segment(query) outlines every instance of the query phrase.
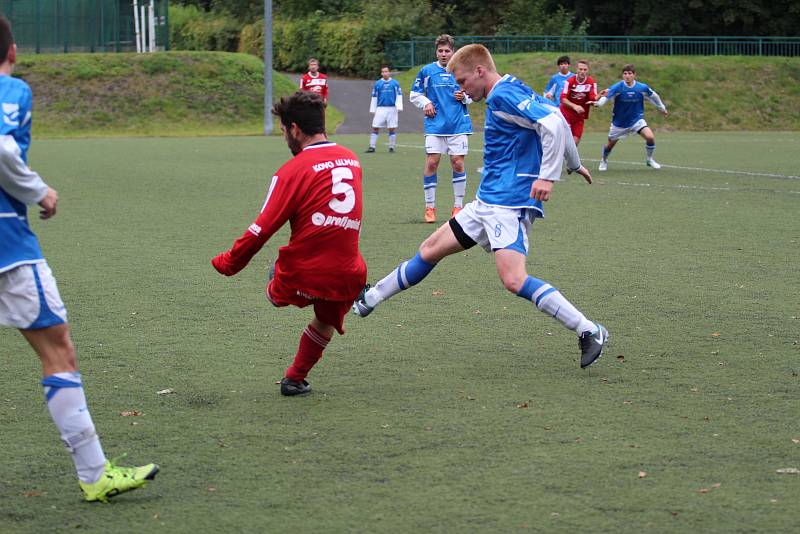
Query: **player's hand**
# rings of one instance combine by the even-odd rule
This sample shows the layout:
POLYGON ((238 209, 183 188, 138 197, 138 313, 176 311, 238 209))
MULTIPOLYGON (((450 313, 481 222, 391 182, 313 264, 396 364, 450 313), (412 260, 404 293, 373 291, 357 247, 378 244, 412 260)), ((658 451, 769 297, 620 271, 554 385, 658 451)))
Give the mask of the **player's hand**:
POLYGON ((666 109, 662 111, 662 115, 663 113, 664 117, 667 117, 668 116, 668 111, 666 109))
POLYGON ((454 92, 454 98, 459 101, 463 101, 465 97, 465 93, 461 90, 459 90, 454 92))
POLYGON ((583 107, 581 106, 576 106, 574 109, 574 110, 578 115, 582 115, 585 114, 585 111, 583 107))
POLYGON ((434 107, 432 103, 429 103, 424 106, 423 110, 424 114, 428 117, 434 117, 436 113, 435 107, 434 107))
POLYGON ((593 182, 591 174, 587 168, 583 166, 582 166, 577 170, 573 172, 575 172, 580 175, 585 179, 588 184, 592 184, 593 182))
POLYGON ((599 94, 598 95, 599 97, 603 97, 607 96, 608 92, 609 92, 607 88, 602 90, 601 90, 599 94))
POLYGON ((549 180, 542 179, 538 179, 533 182, 531 189, 531 198, 541 201, 545 201, 549 200, 550 196, 553 186, 554 182, 549 180))
POLYGON ((48 186, 47 192, 44 198, 39 202, 39 206, 43 209, 40 210, 40 218, 44 220, 48 219, 56 214, 58 199, 57 191, 48 186))

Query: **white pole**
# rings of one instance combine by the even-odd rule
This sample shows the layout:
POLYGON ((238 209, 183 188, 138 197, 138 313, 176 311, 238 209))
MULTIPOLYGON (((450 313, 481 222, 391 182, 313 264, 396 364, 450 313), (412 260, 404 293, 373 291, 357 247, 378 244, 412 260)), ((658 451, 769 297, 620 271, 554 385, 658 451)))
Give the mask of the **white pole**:
POLYGON ((264 40, 264 133, 268 136, 272 134, 273 128, 273 117, 271 112, 272 106, 272 73, 273 69, 272 54, 272 0, 264 0, 264 31, 263 29, 264 40))
POLYGON ((155 0, 150 0, 149 13, 150 21, 149 19, 150 41, 150 52, 155 52, 156 50, 155 15, 155 0))
POLYGON ((136 45, 136 49, 137 53, 141 53, 140 27, 139 16, 138 0, 133 0, 132 4, 133 4, 134 21, 135 31, 136 45))
POLYGON ((147 52, 147 26, 146 22, 147 18, 147 13, 146 0, 142 0, 142 4, 140 6, 141 42, 141 48, 142 52, 147 52))

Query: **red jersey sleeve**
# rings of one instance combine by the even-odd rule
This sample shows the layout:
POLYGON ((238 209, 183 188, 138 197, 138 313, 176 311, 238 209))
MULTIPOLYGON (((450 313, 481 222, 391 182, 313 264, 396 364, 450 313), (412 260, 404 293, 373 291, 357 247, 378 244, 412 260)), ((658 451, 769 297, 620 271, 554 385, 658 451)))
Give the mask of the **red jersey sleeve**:
POLYGON ((596 83, 591 77, 588 77, 588 83, 590 83, 591 87, 588 99, 590 101, 596 101, 598 98, 597 84, 596 83))
POLYGON ((323 101, 327 103, 328 99, 328 95, 329 87, 328 82, 329 82, 326 76, 325 77, 325 84, 322 89, 322 93, 321 95, 323 99, 323 101))
POLYGON ((290 201, 296 194, 296 181, 284 171, 284 165, 273 178, 262 209, 256 220, 252 223, 240 238, 235 241, 231 249, 218 255, 212 259, 212 264, 217 271, 227 276, 231 276, 242 270, 275 232, 289 220, 294 212, 296 204, 290 201))
POLYGON ((569 100, 570 91, 576 82, 576 77, 572 75, 565 83, 563 87, 560 97, 560 101, 569 100))

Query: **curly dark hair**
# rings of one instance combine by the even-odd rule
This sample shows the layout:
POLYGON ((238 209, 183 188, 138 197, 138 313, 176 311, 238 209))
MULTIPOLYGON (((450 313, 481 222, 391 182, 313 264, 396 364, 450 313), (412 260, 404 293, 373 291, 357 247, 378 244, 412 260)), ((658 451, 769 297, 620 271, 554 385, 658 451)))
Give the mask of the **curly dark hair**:
POLYGON ((296 123, 304 134, 309 136, 325 132, 325 105, 320 95, 316 93, 304 91, 299 91, 287 97, 282 97, 272 108, 272 114, 279 118, 284 127, 289 128, 292 123, 296 123))

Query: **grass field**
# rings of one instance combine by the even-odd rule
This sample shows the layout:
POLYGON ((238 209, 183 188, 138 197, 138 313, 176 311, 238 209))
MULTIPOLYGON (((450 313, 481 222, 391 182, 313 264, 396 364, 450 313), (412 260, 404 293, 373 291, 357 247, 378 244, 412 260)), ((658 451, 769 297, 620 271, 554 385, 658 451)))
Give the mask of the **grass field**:
MULTIPOLYGON (((146 489, 116 498, 107 506, 81 502, 70 459, 59 441, 42 399, 37 360, 16 331, 0 330, 2 462, 0 469, 0 532, 101 531, 160 532, 791 532, 800 513, 800 475, 776 473, 783 468, 800 468, 800 276, 800 177, 797 169, 798 133, 656 134, 661 172, 645 168, 641 139, 622 141, 614 152, 608 169, 591 188, 574 176, 557 185, 545 219, 533 225, 529 272, 549 281, 612 334, 605 356, 587 371, 578 369, 575 335, 501 288, 491 257, 476 248, 442 263, 422 284, 386 303, 367 319, 348 318, 347 335, 336 338, 309 378, 315 391, 306 398, 282 398, 275 383, 290 361, 310 310, 271 308, 262 296, 267 266, 289 234, 283 229, 242 274, 230 279, 215 274, 208 261, 246 228, 260 206, 270 175, 289 155, 280 138, 114 139, 36 141, 30 163, 61 192, 60 212, 53 221, 34 223, 68 308, 90 407, 109 457, 128 451, 127 463, 159 462, 163 473, 146 489)), ((373 281, 413 254, 432 226, 421 224, 421 136, 401 136, 399 153, 365 155, 365 215, 361 246, 373 281)), ((481 139, 476 136, 468 161, 470 197, 477 183, 481 139)), ((580 149, 594 169, 602 135, 589 134, 580 149)), ((339 136, 334 139, 361 152, 367 136, 339 136)), ((445 179, 439 190, 441 211, 448 211, 452 193, 445 179)))

